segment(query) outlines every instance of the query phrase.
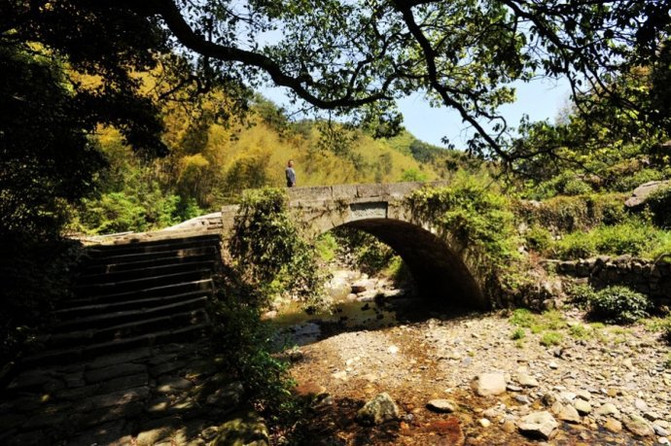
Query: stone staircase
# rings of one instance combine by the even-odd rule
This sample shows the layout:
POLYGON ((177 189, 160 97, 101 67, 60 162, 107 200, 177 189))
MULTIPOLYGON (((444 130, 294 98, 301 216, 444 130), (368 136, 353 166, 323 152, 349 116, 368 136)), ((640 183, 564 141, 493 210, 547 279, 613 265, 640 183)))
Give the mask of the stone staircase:
POLYGON ((218 255, 218 236, 201 236, 128 244, 91 247, 87 250, 88 258, 84 263, 75 288, 75 298, 60 303, 55 313, 57 321, 51 328, 50 334, 42 339, 46 350, 23 361, 24 366, 45 365, 87 359, 103 353, 123 351, 128 349, 202 337, 208 322, 204 306, 212 290, 212 274, 218 255))
POLYGON ((218 235, 207 234, 196 236, 180 236, 161 240, 89 247, 76 284, 74 297, 58 304, 49 334, 40 339, 44 350, 22 359, 17 375, 3 392, 0 401, 0 444, 117 444, 110 438, 132 438, 143 430, 138 420, 155 418, 149 412, 151 399, 162 398, 173 391, 191 388, 195 383, 184 379, 185 368, 206 364, 202 357, 207 349, 208 318, 205 305, 213 290, 212 276, 220 259, 218 235))

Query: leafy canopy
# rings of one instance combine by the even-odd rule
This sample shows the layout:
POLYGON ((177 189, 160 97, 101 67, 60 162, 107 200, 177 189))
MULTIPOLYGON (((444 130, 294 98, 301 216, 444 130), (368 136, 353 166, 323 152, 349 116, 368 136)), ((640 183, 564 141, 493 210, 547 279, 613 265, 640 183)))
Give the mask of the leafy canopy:
POLYGON ((660 50, 668 38, 671 0, 483 0, 354 0, 281 0, 204 0, 197 3, 183 0, 107 0, 13 1, 0 12, 4 19, 3 32, 13 29, 26 38, 47 43, 50 47, 71 55, 72 61, 110 76, 109 88, 129 84, 119 71, 111 70, 107 61, 122 60, 150 64, 154 53, 168 47, 194 61, 192 71, 202 79, 230 79, 252 87, 265 80, 286 87, 307 104, 339 114, 356 110, 354 117, 366 122, 386 121, 398 124, 398 116, 390 107, 394 99, 419 91, 424 91, 435 104, 458 110, 463 120, 477 131, 469 149, 479 152, 491 151, 504 159, 511 158, 504 147, 508 125, 497 109, 515 97, 509 83, 542 75, 569 77, 576 98, 580 91, 595 91, 611 97, 624 107, 630 105, 611 90, 607 80, 637 65, 650 66, 660 60, 660 50), (87 47, 81 44, 87 41, 95 43, 87 47))

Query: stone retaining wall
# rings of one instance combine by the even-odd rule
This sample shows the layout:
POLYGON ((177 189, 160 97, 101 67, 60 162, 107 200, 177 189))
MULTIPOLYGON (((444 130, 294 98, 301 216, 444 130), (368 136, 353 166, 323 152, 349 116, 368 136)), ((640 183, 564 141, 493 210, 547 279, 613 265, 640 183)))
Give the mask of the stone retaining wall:
POLYGON ((623 285, 646 295, 658 306, 671 306, 671 264, 661 259, 656 262, 625 256, 616 257, 600 256, 595 258, 575 261, 558 261, 554 263, 558 273, 581 278, 588 278, 590 283, 594 288, 599 289, 613 285, 623 285))

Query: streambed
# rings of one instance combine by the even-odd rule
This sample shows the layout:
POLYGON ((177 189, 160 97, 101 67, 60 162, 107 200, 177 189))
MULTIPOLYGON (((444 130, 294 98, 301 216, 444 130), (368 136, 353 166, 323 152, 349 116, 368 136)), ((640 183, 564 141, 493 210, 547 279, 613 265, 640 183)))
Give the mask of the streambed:
MULTIPOLYGON (((422 310, 421 300, 386 286, 354 296, 349 293, 337 302, 333 312, 307 315, 302 311, 282 311, 272 315, 286 346, 294 346, 291 372, 298 384, 298 393, 318 395, 308 423, 311 445, 537 445, 643 445, 664 444, 668 440, 664 433, 671 423, 671 375, 664 365, 668 349, 655 334, 638 325, 627 329, 626 336, 621 330, 605 328, 592 338, 575 340, 567 334, 559 347, 540 344, 540 334, 529 333, 522 343, 512 338, 514 328, 506 313, 474 314, 439 314, 422 310), (551 410, 544 401, 547 394, 566 399, 566 406, 584 398, 592 410, 571 421, 560 420, 551 440, 544 443, 524 436, 518 430, 519 420, 531 413, 551 410), (356 411, 376 395, 385 391, 396 401, 401 413, 400 419, 373 427, 361 426, 355 420, 356 411), (470 388, 471 380, 480 373, 503 373, 509 388, 501 395, 485 397, 476 396, 470 388), (437 398, 451 400, 456 410, 452 413, 438 413, 427 408, 427 402, 437 398), (641 436, 630 430, 627 422, 634 417, 642 418, 654 433, 641 436), (532 376, 538 384, 530 388, 520 385, 521 376, 532 376), (602 409, 609 405, 615 408, 611 414, 602 409)), ((583 314, 568 308, 563 313, 567 329, 573 324, 584 323, 583 314)))

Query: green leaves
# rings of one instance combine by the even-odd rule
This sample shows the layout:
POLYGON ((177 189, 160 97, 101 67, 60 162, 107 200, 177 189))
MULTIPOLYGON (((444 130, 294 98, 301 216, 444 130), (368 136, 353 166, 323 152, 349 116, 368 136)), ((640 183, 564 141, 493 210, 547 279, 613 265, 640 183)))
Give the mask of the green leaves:
POLYGON ((649 316, 648 312, 651 307, 651 302, 642 294, 622 286, 610 286, 595 293, 590 300, 588 314, 593 319, 611 324, 630 324, 635 322, 639 319, 649 316))
POLYGON ((313 249, 302 237, 287 208, 287 197, 283 189, 265 188, 257 190, 247 191, 244 195, 235 219, 234 231, 230 240, 230 250, 235 260, 237 268, 245 279, 257 286, 268 295, 285 291, 293 293, 303 300, 307 301, 318 297, 321 283, 313 249))
POLYGON ((484 181, 479 181, 474 177, 457 176, 451 186, 434 189, 422 189, 414 192, 409 198, 410 205, 414 212, 423 219, 438 226, 442 233, 457 240, 463 248, 468 248, 486 257, 491 267, 497 268, 503 266, 516 256, 517 236, 514 226, 514 215, 510 209, 508 200, 490 184, 489 189, 484 181))

